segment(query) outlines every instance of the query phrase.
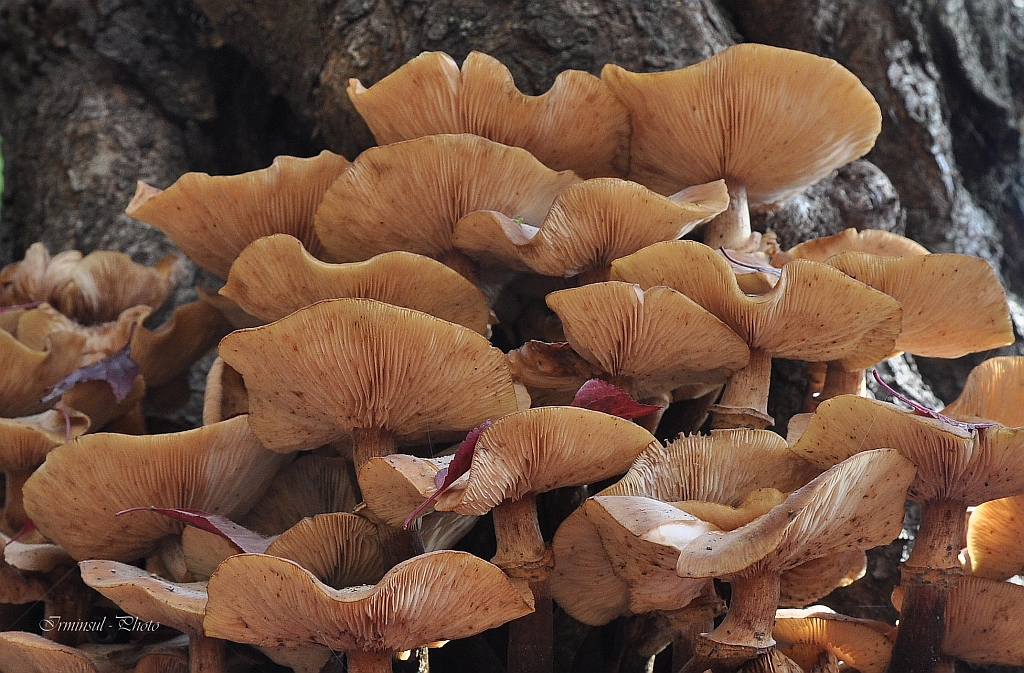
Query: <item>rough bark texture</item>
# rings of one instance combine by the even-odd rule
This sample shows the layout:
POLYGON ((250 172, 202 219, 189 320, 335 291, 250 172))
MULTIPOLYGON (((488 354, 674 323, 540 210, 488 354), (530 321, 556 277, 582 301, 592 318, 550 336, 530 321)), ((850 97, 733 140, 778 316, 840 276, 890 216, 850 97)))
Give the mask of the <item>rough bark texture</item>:
MULTIPOLYGON (((1021 143, 1024 115, 1024 6, 1013 0, 707 0, 650 1, 549 0, 496 3, 485 0, 320 0, 314 3, 283 0, 0 0, 0 134, 4 141, 6 187, 0 224, 0 264, 18 259, 33 240, 45 240, 52 250, 112 248, 129 252, 139 261, 153 262, 172 248, 162 234, 121 214, 139 178, 163 188, 185 171, 237 172, 266 166, 277 153, 308 155, 325 146, 352 157, 373 141, 344 94, 350 76, 371 84, 423 50, 445 50, 457 59, 478 48, 506 62, 523 90, 539 94, 567 67, 598 73, 605 61, 636 70, 660 70, 686 66, 738 41, 756 41, 805 50, 836 59, 859 75, 883 107, 883 132, 872 154, 835 174, 776 212, 755 216, 755 226, 777 230, 784 245, 851 226, 883 228, 908 234, 934 251, 979 254, 999 269, 1012 297, 1018 331, 1024 331, 1024 308, 1015 296, 1024 294, 1024 164, 1021 143)), ((987 353, 952 362, 922 359, 893 363, 891 376, 926 400, 932 390, 946 402, 955 397, 968 370, 987 353)), ((782 424, 800 403, 800 366, 777 362, 770 411, 782 424)), ((890 567, 868 571, 892 579, 890 567)))

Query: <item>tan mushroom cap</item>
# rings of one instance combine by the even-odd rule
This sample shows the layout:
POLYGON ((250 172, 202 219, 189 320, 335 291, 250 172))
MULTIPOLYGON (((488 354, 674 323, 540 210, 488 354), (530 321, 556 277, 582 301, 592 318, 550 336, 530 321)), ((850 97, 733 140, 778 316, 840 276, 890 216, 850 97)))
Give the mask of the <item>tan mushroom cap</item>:
POLYGON ((786 571, 780 578, 780 605, 789 608, 802 608, 826 596, 837 588, 847 586, 865 576, 867 568, 867 558, 864 550, 850 550, 814 559, 786 571))
POLYGON ((576 407, 542 407, 510 414, 497 420, 479 436, 467 480, 456 481, 448 491, 438 499, 436 509, 480 516, 506 500, 519 500, 529 494, 538 494, 555 488, 593 483, 626 471, 639 453, 657 441, 647 430, 631 422, 599 412, 576 407))
POLYGON ((997 582, 977 577, 965 576, 949 594, 946 607, 946 629, 942 647, 942 653, 970 663, 1013 666, 1024 666, 1024 640, 1020 636, 1020 626, 1024 619, 1024 587, 1006 582, 997 582))
POLYGON ((443 260, 452 250, 452 235, 456 222, 471 211, 496 210, 510 217, 539 223, 548 211, 557 193, 580 179, 569 171, 559 173, 547 168, 525 150, 498 144, 480 137, 462 134, 431 136, 365 150, 342 176, 327 190, 315 218, 317 232, 330 258, 338 262, 362 261, 381 253, 400 249, 443 260))
POLYGON ((140 367, 141 373, 149 387, 154 388, 167 384, 187 369, 197 360, 216 346, 219 340, 231 331, 231 327, 219 310, 203 301, 197 301, 178 306, 167 321, 154 330, 143 328, 137 329, 133 335, 131 354, 140 367))
POLYGON ((292 560, 311 572, 323 583, 337 589, 358 585, 374 584, 381 579, 387 569, 384 564, 382 547, 378 538, 376 526, 360 516, 346 513, 328 513, 304 519, 278 537, 268 546, 266 554, 292 560))
POLYGON ((155 310, 163 304, 173 288, 172 275, 178 264, 178 255, 168 255, 151 268, 135 263, 124 253, 98 250, 84 257, 74 250, 51 257, 42 243, 35 243, 28 249, 24 260, 5 270, 0 278, 0 305, 23 304, 38 301, 46 302, 81 323, 91 324, 115 320, 122 312, 134 306, 145 305, 155 310))
POLYGON ((441 133, 472 133, 510 146, 523 147, 545 164, 557 170, 572 169, 587 177, 624 175, 628 168, 630 127, 626 109, 597 77, 581 71, 570 70, 560 73, 549 91, 539 96, 524 95, 518 90, 508 69, 493 57, 474 51, 467 56, 460 71, 454 60, 443 52, 425 52, 409 61, 398 70, 367 89, 356 79, 349 80, 348 96, 381 145, 441 133))
POLYGON ((232 333, 221 342, 220 356, 243 376, 248 390, 253 430, 270 450, 286 452, 319 446, 363 428, 383 429, 394 434, 400 443, 467 432, 489 418, 497 418, 518 408, 504 355, 476 332, 418 312, 366 299, 324 300, 267 326, 232 333))
POLYGON ((571 185, 559 194, 538 229, 531 223, 522 223, 494 210, 469 213, 456 224, 453 240, 454 246, 476 260, 551 276, 573 276, 586 271, 607 269, 615 259, 630 254, 656 242, 677 239, 725 210, 730 202, 723 180, 700 186, 700 190, 687 195, 685 200, 670 199, 659 195, 636 183, 610 178, 598 178, 571 185))
POLYGON ((666 611, 684 608, 705 590, 706 581, 681 579, 675 572, 678 551, 658 543, 669 529, 674 537, 693 539, 716 528, 671 504, 628 496, 598 496, 588 500, 559 527, 552 543, 556 564, 551 576, 552 597, 575 619, 591 625, 604 624, 619 616, 661 610, 666 611))
POLYGON ((532 400, 532 406, 561 405, 569 405, 579 388, 590 379, 601 376, 601 370, 584 359, 567 342, 553 343, 532 340, 527 342, 522 346, 505 354, 514 381, 526 387, 532 400))
POLYGON ((854 278, 896 299, 902 305, 902 329, 896 340, 896 349, 927 357, 951 358, 1012 344, 1015 338, 1005 291, 990 264, 981 258, 965 255, 945 254, 905 257, 883 257, 857 252, 846 252, 830 258, 827 263, 854 278), (951 311, 949 307, 959 307, 970 312, 971 320, 965 320, 959 311, 951 311))
POLYGON ((21 342, 35 349, 42 349, 47 338, 55 332, 69 332, 81 335, 84 339, 79 365, 83 365, 100 359, 114 353, 125 345, 133 331, 141 331, 141 324, 153 312, 149 306, 136 306, 123 311, 114 321, 90 326, 82 325, 47 304, 42 304, 37 308, 24 312, 18 322, 16 335, 21 342))
POLYGON ((969 375, 960 396, 943 410, 943 414, 966 422, 993 421, 1009 427, 1024 427, 1024 357, 1016 356, 1003 356, 988 359, 974 368, 969 375))
POLYGON ((907 497, 920 502, 935 500, 961 501, 968 505, 974 505, 1024 491, 1024 431, 997 426, 970 431, 936 420, 915 415, 887 403, 844 394, 822 403, 791 450, 821 468, 825 468, 864 450, 879 447, 890 447, 899 451, 917 466, 917 476, 907 497))
POLYGON ((749 349, 740 337, 723 322, 681 293, 666 287, 653 287, 642 291, 638 285, 612 281, 555 292, 547 295, 546 303, 560 318, 568 341, 576 352, 609 374, 638 399, 660 394, 690 383, 724 383, 732 373, 746 366, 750 356, 749 349))
POLYGON ((204 624, 207 635, 245 643, 282 646, 325 645, 334 650, 403 651, 435 640, 464 638, 532 612, 532 607, 498 568, 465 552, 444 551, 425 554, 401 563, 391 569, 377 585, 336 590, 327 586, 293 562, 269 556, 248 554, 233 557, 224 562, 209 582, 209 600, 204 624))
POLYGON ((970 559, 970 572, 975 575, 994 580, 1005 580, 1024 571, 1024 546, 1021 542, 1024 537, 1024 497, 1016 496, 984 502, 971 513, 967 527, 967 547, 970 559))
MULTIPOLYGON (((773 636, 779 643, 780 650, 788 651, 792 645, 816 645, 822 651, 830 652, 847 665, 865 673, 884 673, 891 657, 893 640, 885 634, 893 628, 887 624, 854 618, 824 610, 819 605, 805 610, 786 609, 777 611, 773 636)), ((812 662, 797 660, 802 665, 812 662)))
POLYGON ((204 583, 175 583, 155 576, 137 567, 114 561, 102 560, 83 560, 79 564, 83 581, 131 615, 145 621, 150 621, 169 626, 193 637, 203 634, 203 620, 207 599, 204 583))
MULTIPOLYGON (((902 529, 905 494, 916 473, 913 464, 894 450, 880 449, 859 454, 830 469, 790 495, 785 502, 745 526, 729 532, 710 532, 690 542, 678 545, 680 549, 677 571, 682 577, 711 577, 728 578, 741 573, 756 562, 760 573, 772 569, 780 572, 817 558, 854 549, 867 549, 892 541, 902 529)), ((664 542, 674 544, 667 535, 664 542)))
POLYGON ((162 191, 140 182, 135 195, 125 211, 130 216, 159 228, 198 265, 222 278, 226 278, 231 264, 245 246, 260 237, 275 233, 294 234, 316 256, 323 252, 313 227, 313 217, 324 193, 337 176, 346 171, 351 164, 342 156, 324 151, 309 160, 279 155, 269 168, 233 176, 210 176, 204 173, 186 173, 167 189, 162 191))
POLYGON ((246 248, 232 265, 227 282, 220 293, 234 300, 245 312, 267 321, 278 320, 299 309, 321 300, 346 297, 371 299, 420 311, 469 328, 486 336, 490 333, 491 312, 485 296, 469 281, 445 265, 417 254, 399 251, 380 254, 366 261, 340 265, 324 263, 311 256, 293 236, 278 234, 256 240, 246 248))
MULTIPOLYGON (((29 470, 43 463, 47 454, 53 449, 67 441, 65 416, 60 411, 52 410, 31 416, 18 418, 0 418, 0 471, 8 472, 29 470)), ((79 436, 89 429, 89 418, 73 409, 67 411, 72 438, 79 436)))
POLYGON ((116 517, 114 513, 128 508, 149 506, 193 509, 233 517, 247 511, 261 495, 284 461, 284 456, 266 451, 252 433, 244 416, 181 433, 140 437, 106 434, 86 435, 49 453, 46 463, 35 472, 25 485, 25 510, 46 537, 61 545, 77 560, 104 558, 130 562, 152 551, 163 537, 180 533, 183 524, 156 513, 138 512, 116 517))
POLYGON ((104 429, 109 423, 140 411, 140 404, 146 393, 146 382, 139 376, 134 381, 125 399, 118 403, 110 385, 105 381, 89 381, 77 384, 60 399, 66 407, 84 413, 90 420, 90 430, 94 432, 104 429))
POLYGON ((38 413, 48 407, 40 401, 52 386, 78 367, 79 359, 85 340, 82 335, 69 332, 58 332, 48 335, 44 341, 42 349, 35 349, 25 345, 8 332, 0 330, 0 417, 19 417, 38 413))
MULTIPOLYGON (((808 240, 797 245, 776 257, 780 257, 779 261, 784 262, 796 258, 824 262, 835 255, 846 252, 858 252, 881 256, 894 257, 916 256, 930 254, 927 249, 911 239, 887 231, 874 229, 857 230, 853 228, 848 228, 835 235, 808 240)), ((773 263, 777 263, 777 259, 773 257, 773 263)))
POLYGON ((806 484, 821 472, 799 456, 789 451, 784 439, 769 430, 713 430, 710 435, 693 435, 679 438, 665 446, 653 445, 639 455, 626 475, 615 484, 602 491, 599 495, 628 495, 643 496, 671 502, 686 501, 704 501, 737 507, 755 490, 769 488, 788 493, 806 484))
POLYGON ((214 360, 207 374, 204 392, 203 417, 203 425, 207 425, 248 413, 248 396, 242 376, 228 365, 218 356, 214 360))
POLYGON ((839 361, 846 369, 860 369, 873 365, 890 354, 900 329, 901 306, 890 297, 848 277, 830 266, 810 261, 796 260, 786 265, 776 286, 762 295, 749 297, 741 291, 727 262, 709 247, 693 241, 672 241, 653 245, 613 263, 612 279, 636 283, 646 288, 662 284, 683 293, 725 322, 752 348, 758 348, 776 357, 817 361, 839 361))
POLYGON ((749 523, 758 517, 766 513, 779 504, 785 501, 787 494, 774 488, 762 488, 750 492, 739 505, 735 506, 700 500, 689 500, 671 503, 676 507, 712 525, 719 530, 733 530, 749 523))
POLYGON ((56 671, 63 673, 101 673, 95 664, 82 652, 76 648, 60 644, 36 634, 16 631, 0 633, 0 660, 4 665, 4 669, 21 673, 52 673, 56 671))
POLYGON ((277 474, 268 489, 255 505, 238 521, 243 525, 264 535, 278 535, 293 527, 305 518, 333 512, 352 512, 359 501, 358 492, 350 461, 345 458, 309 454, 300 456, 277 474))
POLYGON ((881 114, 877 103, 856 76, 832 60, 805 53, 756 44, 739 44, 690 67, 664 73, 634 74, 610 63, 603 68, 602 79, 629 110, 632 130, 630 178, 661 193, 672 193, 683 187, 722 178, 744 184, 751 205, 776 203, 794 196, 835 169, 869 152, 881 128, 881 114))
POLYGON ((25 571, 47 573, 60 566, 71 566, 75 562, 60 545, 49 543, 26 543, 19 540, 13 540, 0 533, 0 541, 3 545, 3 561, 10 566, 25 571))

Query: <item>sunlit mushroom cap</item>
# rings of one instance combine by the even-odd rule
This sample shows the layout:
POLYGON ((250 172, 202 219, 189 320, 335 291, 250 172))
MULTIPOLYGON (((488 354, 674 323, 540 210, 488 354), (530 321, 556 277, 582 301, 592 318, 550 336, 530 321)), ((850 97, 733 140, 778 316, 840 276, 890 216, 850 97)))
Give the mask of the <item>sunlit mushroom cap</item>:
POLYGON ((0 471, 15 471, 28 470, 42 464, 47 454, 54 448, 68 441, 65 434, 68 430, 72 437, 77 437, 89 428, 89 419, 85 415, 72 410, 67 411, 67 428, 64 414, 53 409, 33 416, 17 418, 0 418, 0 471))
POLYGON ((124 252, 98 251, 83 257, 78 252, 62 253, 51 258, 43 243, 35 243, 28 249, 24 260, 5 272, 0 280, 0 305, 21 304, 39 301, 46 302, 81 323, 111 322, 126 309, 139 305, 146 305, 154 309, 162 305, 173 288, 172 273, 176 267, 177 255, 168 256, 151 268, 135 263, 124 252))
POLYGON ((965 255, 945 254, 905 257, 883 257, 857 252, 847 252, 830 258, 827 263, 854 278, 896 299, 902 305, 902 329, 896 341, 896 349, 927 357, 951 358, 1012 344, 1015 338, 1005 291, 990 264, 981 258, 965 255), (962 314, 949 307, 960 307, 970 311, 971 320, 964 320, 962 314))
POLYGON ((647 430, 629 421, 599 412, 577 407, 541 407, 511 414, 497 420, 479 436, 467 480, 456 481, 448 491, 438 499, 436 509, 470 515, 481 515, 506 500, 518 500, 528 494, 542 493, 555 488, 593 483, 625 472, 638 454, 657 441, 647 430))
POLYGON ((786 265, 776 286, 762 295, 748 296, 742 292, 726 260, 709 247, 693 241, 670 241, 656 244, 613 262, 611 279, 636 283, 646 288, 663 284, 685 294, 727 324, 752 348, 759 348, 772 356, 810 361, 839 361, 847 369, 859 369, 874 365, 891 353, 900 329, 901 306, 892 298, 857 281, 827 265, 803 260, 796 260, 786 265))
POLYGON ((208 604, 204 624, 207 636, 260 645, 325 645, 334 650, 403 651, 437 640, 467 637, 532 612, 532 604, 524 599, 500 569, 465 552, 443 551, 422 555, 396 565, 377 585, 336 590, 325 585, 293 561, 262 555, 243 554, 226 560, 210 580, 208 604))
MULTIPOLYGON (((849 617, 831 612, 816 606, 805 610, 785 609, 777 611, 773 636, 783 651, 789 651, 793 645, 815 645, 817 652, 828 650, 847 665, 865 673, 884 673, 891 657, 894 641, 886 634, 893 628, 887 624, 849 617)), ((797 659, 801 665, 813 662, 797 659)))
POLYGON ((969 430, 936 420, 919 416, 886 403, 851 395, 843 395, 823 402, 791 450, 821 468, 840 462, 860 451, 881 447, 890 447, 899 451, 917 466, 917 476, 910 490, 909 497, 920 502, 939 499, 965 501, 968 506, 1024 492, 1024 429, 1012 429, 999 426, 969 430))
POLYGON ((3 663, 4 669, 21 673, 50 673, 57 671, 64 673, 99 673, 99 669, 87 656, 76 648, 60 644, 36 634, 17 631, 10 631, 0 634, 0 659, 3 663))
POLYGON ((8 332, 0 330, 0 416, 7 417, 25 416, 40 412, 48 406, 40 402, 50 388, 77 367, 85 339, 82 335, 69 332, 57 332, 47 336, 41 349, 35 349, 25 345, 8 332))
POLYGON ((549 91, 539 96, 526 96, 518 90, 508 69, 496 59, 479 52, 472 52, 466 57, 461 70, 450 56, 441 52, 424 52, 368 89, 356 79, 349 80, 348 94, 354 106, 367 123, 380 145, 441 133, 472 133, 507 145, 525 148, 546 165, 557 170, 570 169, 588 177, 624 175, 628 167, 630 126, 626 109, 597 77, 584 72, 571 70, 560 73, 549 91))
POLYGON ((243 375, 248 392, 253 429, 268 448, 284 452, 312 448, 349 435, 356 428, 386 428, 401 442, 415 443, 421 440, 463 434, 489 418, 495 419, 516 410, 515 393, 503 354, 478 333, 419 312, 365 299, 339 299, 320 302, 267 326, 234 332, 221 342, 220 354, 224 361, 243 375))
POLYGON ((232 265, 228 281, 220 293, 233 300, 246 312, 263 320, 273 321, 320 300, 345 297, 371 299, 420 311, 489 335, 491 313, 485 296, 471 283, 450 268, 432 259, 412 253, 398 251, 380 254, 364 262, 338 265, 321 262, 308 253, 295 237, 279 234, 259 239, 249 245, 232 265))
POLYGON ((984 502, 970 514, 967 530, 967 548, 969 552, 971 574, 994 580, 1005 580, 1024 571, 1024 521, 1024 497, 1016 496, 984 502))
POLYGON ((929 251, 914 240, 887 231, 874 229, 857 230, 853 228, 848 228, 835 235, 808 240, 797 245, 773 259, 775 264, 797 258, 823 262, 836 255, 846 252, 858 252, 881 256, 898 257, 927 255, 929 251))
POLYGON ((750 205, 778 203, 802 191, 835 169, 869 152, 881 128, 881 114, 877 103, 856 76, 832 60, 805 53, 756 44, 739 44, 695 65, 671 72, 636 74, 610 64, 602 70, 602 79, 629 110, 632 130, 630 178, 666 195, 687 186, 722 178, 745 184, 750 205))
POLYGON ((644 498, 599 496, 588 500, 559 527, 552 544, 555 557, 555 566, 550 579, 553 598, 575 619, 591 625, 604 624, 619 616, 659 610, 675 610, 686 606, 704 590, 706 581, 681 579, 675 572, 678 551, 658 543, 669 528, 675 536, 694 538, 713 529, 711 525, 670 504, 644 498), (609 507, 621 515, 622 524, 607 511, 609 507))
POLYGON ((456 224, 453 240, 454 246, 471 257, 486 263, 495 263, 518 270, 530 270, 547 276, 573 276, 583 271, 608 267, 615 259, 630 254, 656 242, 677 239, 726 209, 730 200, 723 181, 701 186, 701 190, 684 200, 674 200, 659 195, 638 184, 618 179, 602 178, 589 180, 569 186, 556 197, 551 209, 538 228, 531 223, 522 223, 494 210, 469 213, 456 224))
POLYGON ((560 173, 547 168, 525 150, 502 145, 477 136, 461 135, 431 136, 369 149, 362 153, 348 170, 327 191, 315 216, 316 230, 329 256, 338 262, 362 261, 384 252, 403 250, 441 259, 452 250, 452 234, 457 221, 472 211, 493 210, 534 223, 542 221, 557 194, 580 179, 568 170, 560 173))
POLYGON ((79 563, 82 579, 88 585, 116 604, 127 613, 145 621, 150 621, 169 626, 192 636, 202 635, 203 618, 207 601, 205 583, 176 583, 160 578, 134 566, 114 561, 102 560, 86 560, 79 563))
POLYGON ((628 380, 631 393, 640 398, 659 394, 689 383, 724 383, 732 373, 746 365, 749 358, 749 350, 741 338, 723 322, 681 293, 666 287, 653 287, 642 291, 638 285, 612 281, 592 284, 549 294, 545 301, 560 319, 568 341, 576 352, 614 377, 628 380))
POLYGON ((269 168, 233 176, 210 176, 204 173, 186 173, 167 189, 162 191, 140 182, 136 194, 124 212, 136 219, 158 227, 197 264, 220 277, 226 278, 232 262, 248 244, 260 237, 276 233, 286 233, 296 236, 316 256, 323 252, 313 228, 313 216, 326 190, 338 175, 351 166, 344 157, 325 151, 309 160, 279 155, 269 168))
POLYGON ((242 514, 259 498, 282 463, 284 456, 266 451, 252 433, 244 416, 181 433, 137 437, 109 434, 85 435, 50 452, 44 465, 25 483, 24 494, 26 513, 48 538, 63 546, 74 559, 107 559, 133 561, 154 549, 162 537, 180 533, 183 524, 156 513, 138 512, 117 517, 114 513, 128 508, 150 506, 193 509, 230 517, 242 514))
POLYGON ((859 454, 830 469, 790 495, 786 501, 749 524, 729 532, 710 532, 683 544, 675 544, 670 535, 664 536, 664 542, 680 549, 677 571, 683 577, 712 577, 727 578, 740 573, 756 562, 763 570, 770 568, 780 572, 816 558, 854 549, 867 549, 892 541, 902 530, 905 495, 915 473, 914 465, 894 450, 882 449, 859 454))
POLYGON ((991 358, 981 363, 971 371, 959 397, 941 412, 945 415, 965 422, 994 421, 1009 427, 1024 427, 1024 357, 1016 356, 1004 356, 991 358))

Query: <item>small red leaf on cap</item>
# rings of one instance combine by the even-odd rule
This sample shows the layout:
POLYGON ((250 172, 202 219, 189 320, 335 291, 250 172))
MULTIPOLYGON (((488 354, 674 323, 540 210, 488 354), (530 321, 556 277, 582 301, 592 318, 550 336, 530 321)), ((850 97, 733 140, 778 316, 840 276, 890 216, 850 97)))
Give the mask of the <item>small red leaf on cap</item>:
POLYGON ((628 420, 642 417, 658 411, 663 407, 656 405, 643 404, 635 401, 623 390, 605 381, 598 379, 589 379, 577 392, 570 406, 585 408, 604 413, 628 420))
POLYGON ((225 517, 196 510, 173 508, 161 508, 153 506, 131 508, 117 512, 116 516, 139 511, 152 511, 169 517, 205 531, 215 534, 232 543, 240 553, 264 553, 272 540, 239 525, 225 517))

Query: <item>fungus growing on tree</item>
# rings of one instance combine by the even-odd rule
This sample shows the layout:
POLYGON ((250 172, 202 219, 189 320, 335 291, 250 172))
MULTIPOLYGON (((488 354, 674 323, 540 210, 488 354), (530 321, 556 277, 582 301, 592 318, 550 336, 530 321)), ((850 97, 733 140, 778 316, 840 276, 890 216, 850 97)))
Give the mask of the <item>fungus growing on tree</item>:
POLYGON ((585 177, 622 176, 628 171, 630 130, 627 110, 599 79, 585 72, 570 70, 560 73, 548 92, 536 97, 522 94, 517 88, 508 69, 496 58, 474 51, 467 56, 460 70, 454 59, 442 52, 424 52, 367 89, 358 79, 350 79, 347 91, 351 102, 369 126, 378 143, 382 145, 437 134, 471 133, 503 144, 526 149, 544 164, 556 170, 570 169, 585 177))
POLYGON ((704 241, 714 247, 757 249, 759 236, 751 234, 748 208, 776 204, 794 196, 839 167, 868 153, 881 129, 881 113, 869 90, 851 72, 832 60, 806 53, 757 44, 738 44, 688 68, 663 73, 632 73, 610 63, 603 68, 602 79, 629 110, 632 127, 630 178, 666 195, 686 187, 725 178, 731 199, 730 208, 704 228, 704 241))

